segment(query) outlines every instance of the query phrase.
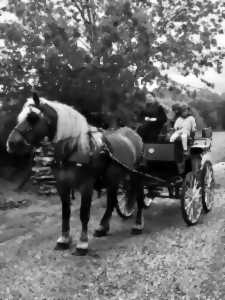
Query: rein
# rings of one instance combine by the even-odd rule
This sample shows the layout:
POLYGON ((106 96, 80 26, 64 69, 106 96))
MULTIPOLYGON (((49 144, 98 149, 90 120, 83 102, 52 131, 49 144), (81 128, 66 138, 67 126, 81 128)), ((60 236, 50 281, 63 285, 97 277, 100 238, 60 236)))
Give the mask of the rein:
POLYGON ((167 181, 155 176, 153 176, 147 173, 141 172, 143 171, 137 171, 139 170, 129 168, 128 166, 124 164, 120 161, 113 155, 111 151, 108 151, 109 155, 109 156, 113 162, 114 162, 123 168, 131 173, 141 177, 144 179, 147 179, 155 181, 157 183, 165 184, 169 186, 171 185, 167 183, 167 181))

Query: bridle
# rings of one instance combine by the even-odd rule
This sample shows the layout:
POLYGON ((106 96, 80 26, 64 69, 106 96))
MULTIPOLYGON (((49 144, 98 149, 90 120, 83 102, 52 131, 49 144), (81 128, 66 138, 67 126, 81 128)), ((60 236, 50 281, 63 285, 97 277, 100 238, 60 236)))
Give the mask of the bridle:
MULTIPOLYGON (((28 141, 27 134, 31 132, 32 132, 33 128, 28 121, 28 127, 25 129, 21 129, 19 125, 19 123, 14 129, 14 131, 18 132, 21 136, 23 139, 24 143, 26 146, 34 148, 35 147, 32 143, 28 141)), ((44 113, 43 109, 39 108, 41 113, 41 117, 47 124, 49 131, 49 137, 51 140, 54 136, 54 132, 55 130, 54 125, 51 129, 51 126, 52 120, 44 113)))
POLYGON ((25 145, 31 147, 35 147, 26 139, 28 138, 24 135, 32 131, 32 127, 30 126, 25 130, 23 131, 21 130, 17 127, 14 128, 14 131, 19 133, 22 137, 24 141, 24 143, 25 145))

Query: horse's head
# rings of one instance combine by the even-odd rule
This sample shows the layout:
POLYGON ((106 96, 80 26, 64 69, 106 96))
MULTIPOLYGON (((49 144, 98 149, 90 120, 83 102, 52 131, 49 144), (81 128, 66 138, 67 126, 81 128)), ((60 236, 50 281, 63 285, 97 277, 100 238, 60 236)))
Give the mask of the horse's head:
POLYGON ((51 107, 46 104, 41 102, 37 94, 35 92, 33 95, 33 99, 29 99, 25 104, 17 119, 17 125, 13 129, 10 134, 7 140, 7 151, 13 153, 22 154, 30 150, 34 147, 38 147, 41 141, 46 137, 53 139, 56 130, 57 116, 55 111, 51 107))

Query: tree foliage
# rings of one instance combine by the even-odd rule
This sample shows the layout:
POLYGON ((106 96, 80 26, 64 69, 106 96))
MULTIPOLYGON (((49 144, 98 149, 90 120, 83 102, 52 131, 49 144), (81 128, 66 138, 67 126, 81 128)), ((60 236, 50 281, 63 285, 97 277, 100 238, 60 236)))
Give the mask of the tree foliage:
POLYGON ((200 115, 203 119, 206 125, 206 126, 210 126, 215 130, 224 130, 225 128, 225 101, 224 95, 219 95, 210 91, 206 89, 200 89, 196 94, 196 95, 195 99, 191 101, 191 105, 200 113, 200 115))
POLYGON ((6 95, 20 91, 27 93, 32 85, 38 87, 44 95, 53 98, 75 105, 82 110, 118 110, 122 113, 125 106, 133 107, 140 82, 144 84, 151 83, 156 79, 161 86, 169 82, 165 71, 174 66, 185 76, 192 72, 197 76, 201 76, 209 66, 220 72, 222 67, 221 61, 224 57, 224 49, 217 45, 216 36, 222 32, 222 22, 225 15, 225 0, 163 0, 156 0, 152 1, 144 0, 113 0, 31 0, 27 1, 15 0, 8 0, 8 4, 5 10, 18 16, 15 21, 0 23, 0 39, 4 39, 4 46, 1 50, 0 66, 2 71, 0 75, 0 82, 2 93, 6 95))

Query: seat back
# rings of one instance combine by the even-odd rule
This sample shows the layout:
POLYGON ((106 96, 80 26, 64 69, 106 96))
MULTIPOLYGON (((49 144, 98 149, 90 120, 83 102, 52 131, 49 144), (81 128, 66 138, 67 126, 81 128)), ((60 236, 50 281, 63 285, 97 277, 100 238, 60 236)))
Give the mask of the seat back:
POLYGON ((206 127, 208 128, 203 128, 202 131, 202 137, 205 138, 212 138, 212 128, 210 127, 206 127))

